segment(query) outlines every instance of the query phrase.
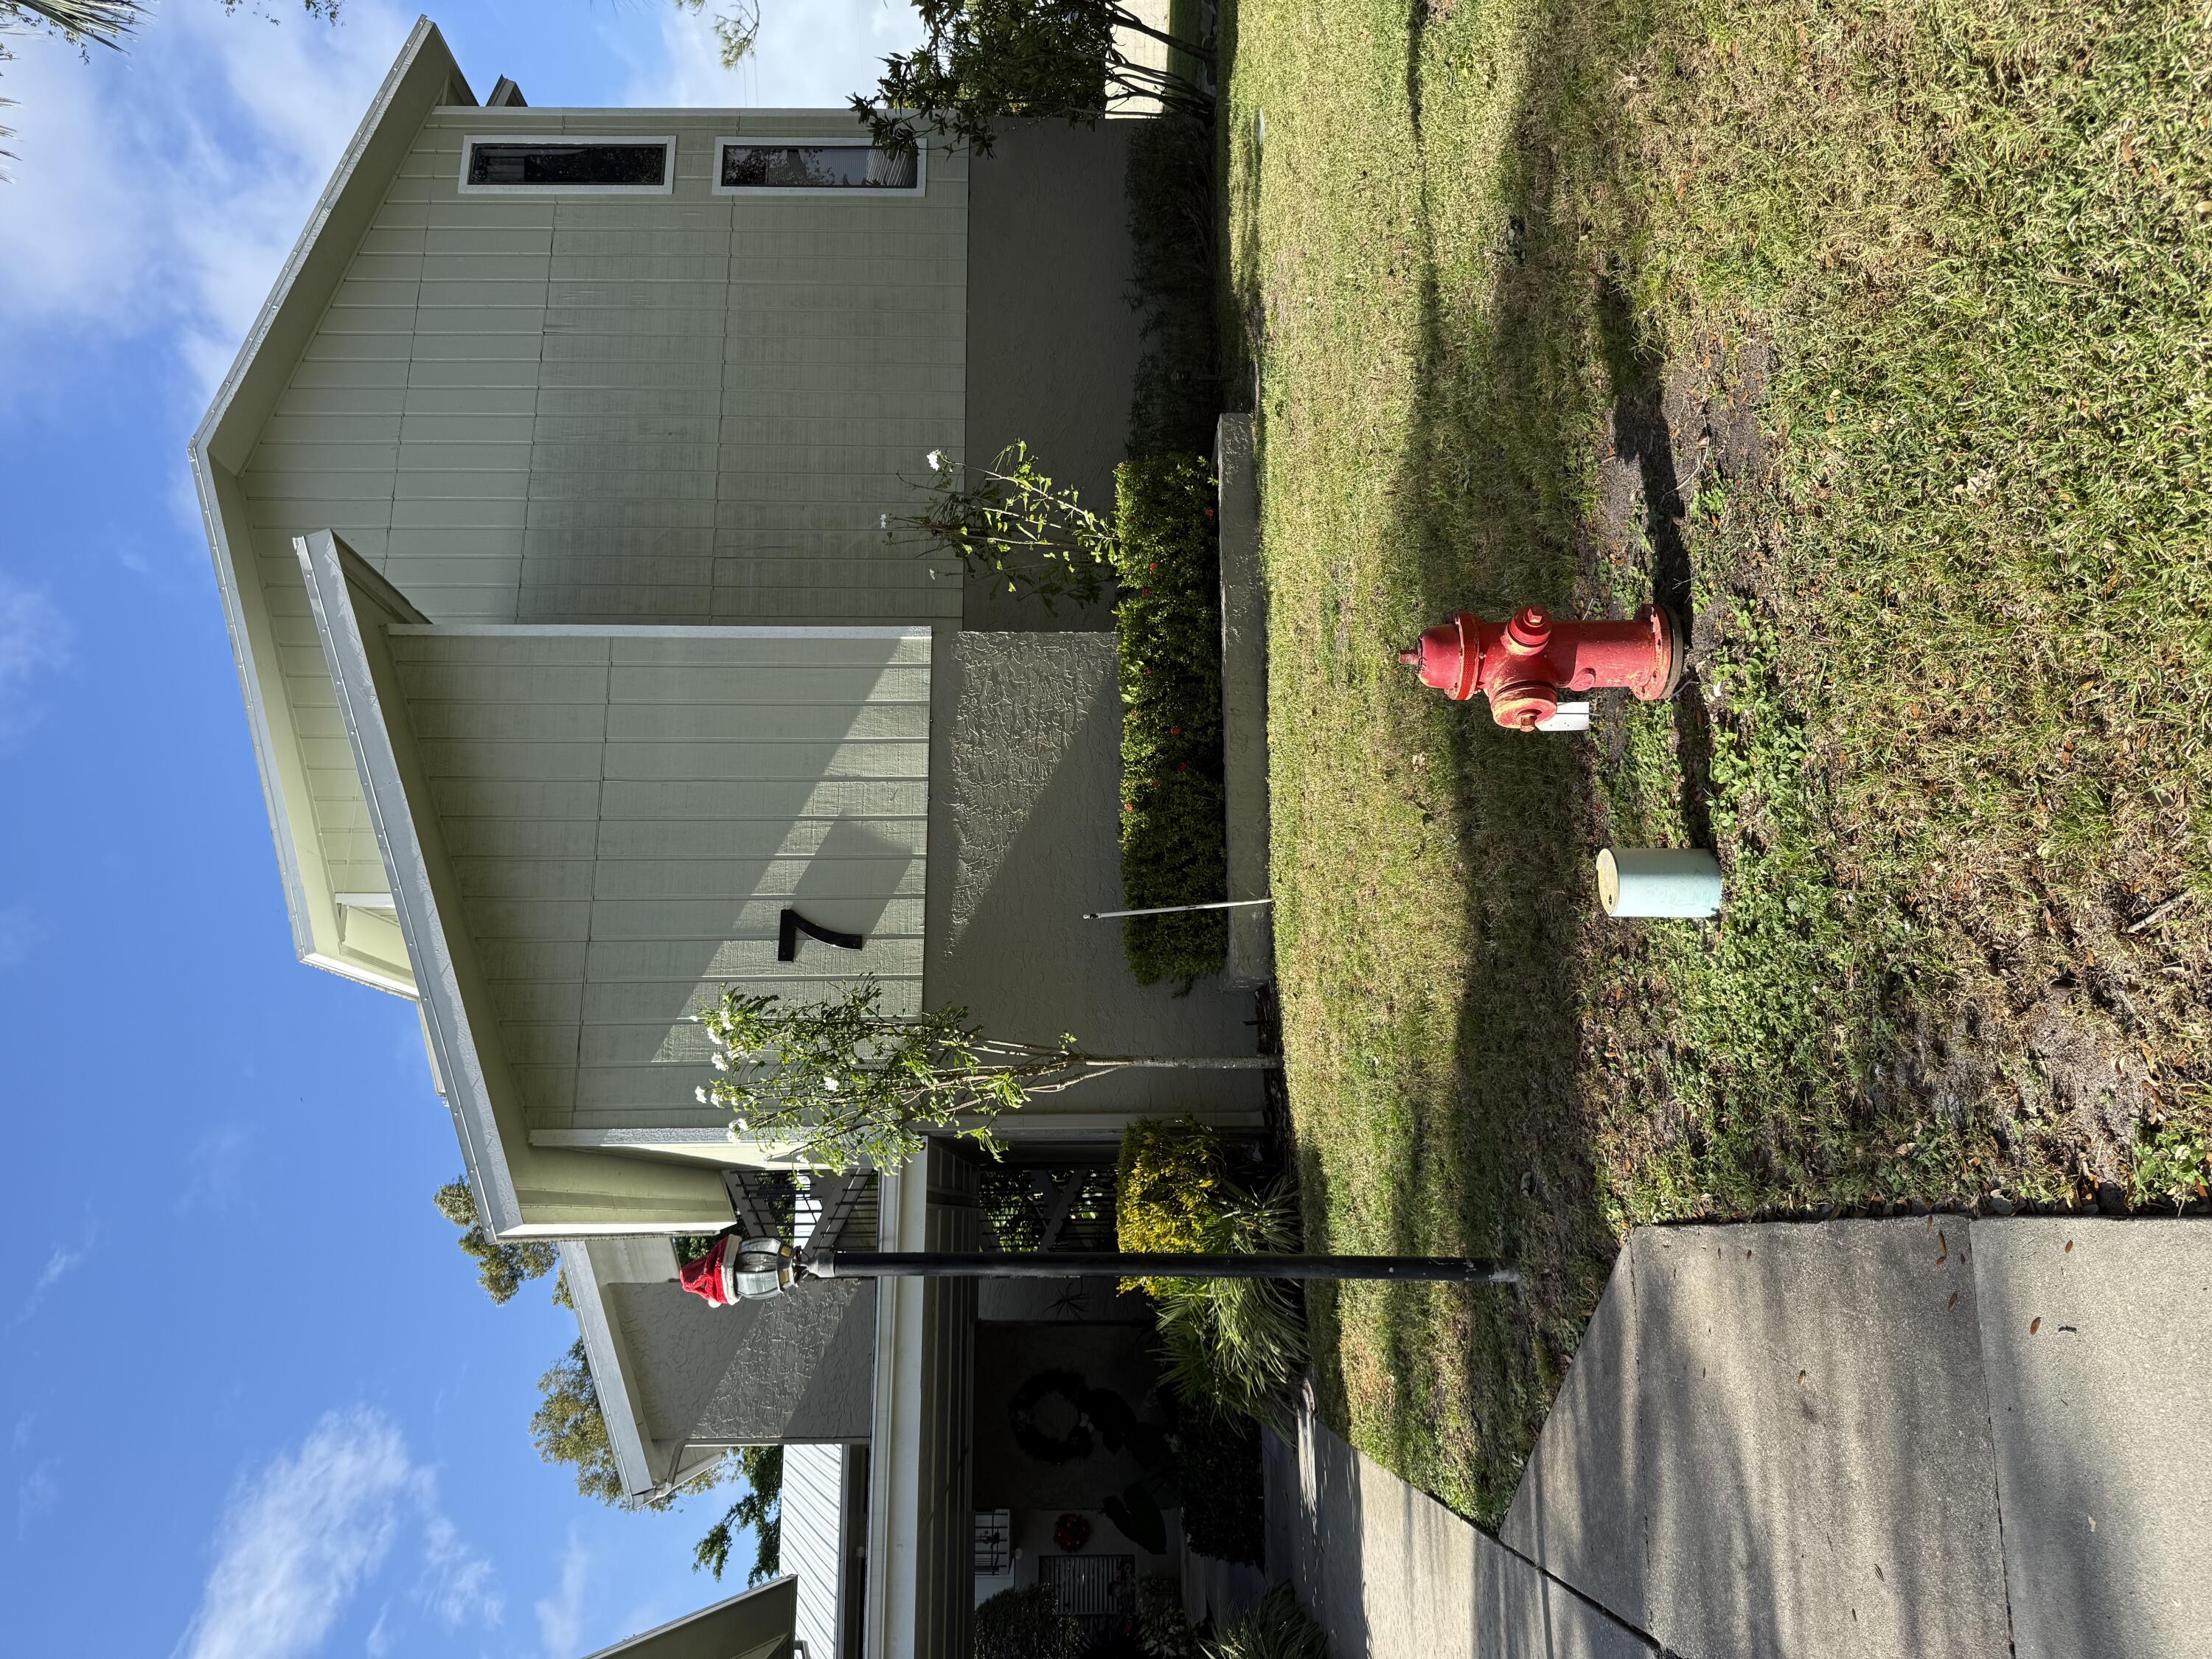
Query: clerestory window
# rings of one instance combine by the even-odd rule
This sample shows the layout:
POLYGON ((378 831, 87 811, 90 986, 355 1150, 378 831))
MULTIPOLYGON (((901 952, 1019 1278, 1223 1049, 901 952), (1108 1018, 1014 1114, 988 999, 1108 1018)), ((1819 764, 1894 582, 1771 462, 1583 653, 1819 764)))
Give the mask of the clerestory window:
POLYGON ((465 191, 667 192, 672 187, 674 142, 670 138, 624 138, 587 137, 475 137, 465 143, 460 187, 465 191))
POLYGON ((924 165, 921 149, 897 156, 856 137, 833 139, 726 138, 719 141, 715 189, 720 193, 887 193, 921 194, 924 187, 924 165))

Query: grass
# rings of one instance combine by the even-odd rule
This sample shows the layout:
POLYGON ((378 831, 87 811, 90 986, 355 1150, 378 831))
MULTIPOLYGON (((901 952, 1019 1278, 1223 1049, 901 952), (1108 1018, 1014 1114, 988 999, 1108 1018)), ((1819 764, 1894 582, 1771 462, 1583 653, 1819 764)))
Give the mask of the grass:
POLYGON ((1528 1303, 1374 1287, 1311 1298, 1327 1408, 1359 1445, 1480 1521, 1498 1519, 1626 1228, 1647 1220, 1920 1202, 2203 1201, 2212 1077, 2212 525, 2205 436, 2212 415, 2212 25, 2170 4, 1663 0, 1237 0, 1224 18, 1229 322, 1261 368, 1261 473, 1270 603, 1273 876, 1287 1076, 1314 1246, 1508 1254, 1535 1272, 1528 1303), (1692 679, 1671 705, 1603 704, 1588 739, 1520 738, 1417 688, 1392 653, 1456 608, 1620 614, 1656 594, 1695 620, 1692 679), (1692 842, 1718 850, 1729 883, 1720 924, 1607 924, 1593 912, 1595 848, 1692 842))

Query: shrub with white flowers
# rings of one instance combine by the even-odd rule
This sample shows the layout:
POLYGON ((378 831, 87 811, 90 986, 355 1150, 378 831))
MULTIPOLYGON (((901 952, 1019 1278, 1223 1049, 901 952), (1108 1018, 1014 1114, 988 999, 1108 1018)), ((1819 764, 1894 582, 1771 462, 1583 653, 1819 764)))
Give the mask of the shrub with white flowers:
POLYGON ((1008 592, 1035 594, 1051 610, 1060 597, 1085 605, 1102 596, 1114 546, 1113 526, 1081 504, 1078 493, 1044 476, 1022 442, 1002 450, 990 466, 969 465, 933 449, 924 458, 931 476, 922 484, 933 498, 919 514, 882 516, 884 527, 894 540, 919 541, 922 555, 940 554, 958 557, 969 574, 1004 583, 1008 592))
POLYGON ((1091 1064, 1066 1035, 1056 1044, 1029 1044, 988 1039, 967 1024, 967 1009, 953 1007, 897 1018, 881 1012, 881 986, 864 976, 821 1000, 795 1001, 725 988, 715 1005, 696 1017, 714 1045, 710 1061, 720 1075, 697 1091, 698 1100, 732 1112, 734 1131, 757 1139, 789 1141, 800 1161, 836 1170, 896 1168, 923 1148, 928 1131, 947 1131, 977 1141, 996 1158, 1004 1148, 991 1127, 994 1118, 1023 1105, 1031 1088, 1091 1064))

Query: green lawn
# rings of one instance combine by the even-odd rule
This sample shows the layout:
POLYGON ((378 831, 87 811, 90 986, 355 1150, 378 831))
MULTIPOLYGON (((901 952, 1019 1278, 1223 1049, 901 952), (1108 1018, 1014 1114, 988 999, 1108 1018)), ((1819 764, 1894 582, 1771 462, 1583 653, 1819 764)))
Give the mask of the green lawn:
POLYGON ((1330 1411, 1364 1448, 1481 1521, 1498 1518, 1626 1227, 1648 1219, 1913 1200, 2081 1201, 2105 1181, 2142 1204, 2202 1195, 2212 1076, 2212 509, 2206 495, 2212 295, 2212 23, 2178 4, 1727 5, 1681 0, 1235 0, 1223 126, 1231 325, 1261 365, 1261 487, 1271 611, 1273 872, 1288 1073, 1313 1244, 1510 1253, 1540 1274, 1528 1302, 1402 1289, 1316 1297, 1316 1346, 1330 1411), (1675 705, 1607 704, 1588 738, 1520 737, 1417 687, 1392 653, 1455 608, 1622 613, 1658 592, 1695 617, 1694 680, 1675 705), (1713 845, 1729 877, 1723 924, 1608 924, 1595 912, 1590 855, 1604 843, 1713 845))

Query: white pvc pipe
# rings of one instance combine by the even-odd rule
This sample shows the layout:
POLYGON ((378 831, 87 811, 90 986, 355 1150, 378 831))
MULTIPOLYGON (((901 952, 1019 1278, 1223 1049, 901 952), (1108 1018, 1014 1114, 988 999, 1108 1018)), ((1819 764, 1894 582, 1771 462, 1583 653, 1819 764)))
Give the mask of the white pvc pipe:
POLYGON ((1606 914, 1616 917, 1710 918, 1719 912, 1722 898, 1722 873, 1717 859, 1708 851, 1678 848, 1607 848, 1599 852, 1596 861, 1599 896, 1606 914))

